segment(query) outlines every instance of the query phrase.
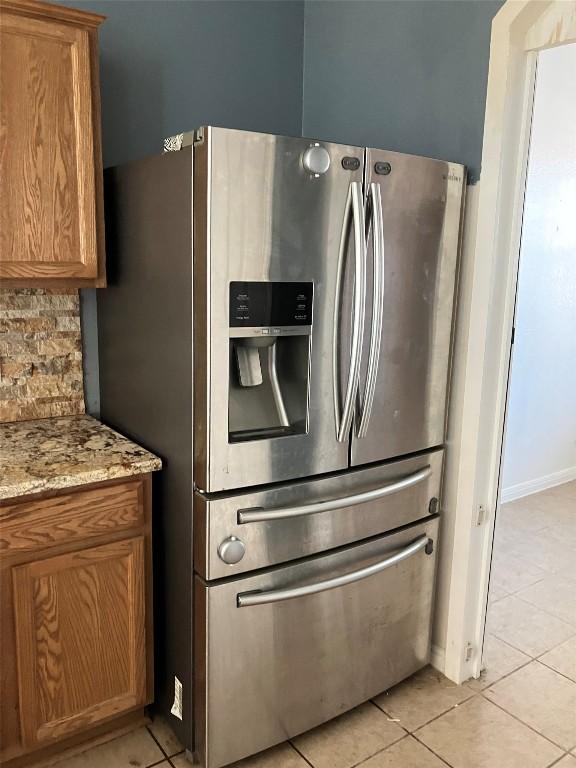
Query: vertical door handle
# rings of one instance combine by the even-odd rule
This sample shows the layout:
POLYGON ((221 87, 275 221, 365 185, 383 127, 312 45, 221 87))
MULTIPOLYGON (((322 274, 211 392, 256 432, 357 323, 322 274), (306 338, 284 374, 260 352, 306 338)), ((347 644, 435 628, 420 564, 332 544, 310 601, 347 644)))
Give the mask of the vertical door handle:
POLYGON ((379 183, 372 182, 369 186, 369 196, 371 200, 371 213, 373 228, 373 293, 371 330, 364 399, 361 406, 357 433, 358 439, 366 436, 372 411, 378 373, 382 334, 384 303, 385 279, 385 251, 381 191, 379 183))
POLYGON ((336 297, 334 317, 333 366, 335 416, 337 440, 343 442, 347 441, 353 415, 353 409, 359 381, 365 311, 366 271, 365 216, 362 187, 361 182, 350 182, 345 208, 341 236, 337 278, 336 297), (350 217, 352 218, 353 230, 355 267, 354 272, 354 293, 352 319, 352 334, 348 375, 342 408, 340 413, 339 380, 339 356, 341 352, 340 324, 341 318, 341 299, 344 268, 349 229, 350 217))

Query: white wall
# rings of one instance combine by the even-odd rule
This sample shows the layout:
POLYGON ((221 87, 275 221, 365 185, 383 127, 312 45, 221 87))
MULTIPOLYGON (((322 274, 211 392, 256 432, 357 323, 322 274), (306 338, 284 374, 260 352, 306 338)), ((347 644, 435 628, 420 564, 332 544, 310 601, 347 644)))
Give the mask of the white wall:
POLYGON ((506 434, 502 500, 506 501, 576 477, 576 43, 543 51, 539 56, 523 225, 516 321, 516 338, 513 352, 506 434))

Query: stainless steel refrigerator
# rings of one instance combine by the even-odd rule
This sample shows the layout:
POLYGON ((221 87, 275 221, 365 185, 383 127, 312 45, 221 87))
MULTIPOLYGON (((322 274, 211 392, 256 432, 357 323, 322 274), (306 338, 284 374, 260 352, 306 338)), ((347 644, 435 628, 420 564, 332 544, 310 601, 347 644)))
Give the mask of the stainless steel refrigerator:
POLYGON ((102 419, 163 456, 166 465, 155 490, 157 673, 157 700, 185 744, 207 768, 217 768, 303 732, 376 695, 426 664, 429 659, 457 266, 466 172, 462 165, 375 149, 210 127, 168 139, 168 152, 106 173, 109 287, 97 296, 102 419))

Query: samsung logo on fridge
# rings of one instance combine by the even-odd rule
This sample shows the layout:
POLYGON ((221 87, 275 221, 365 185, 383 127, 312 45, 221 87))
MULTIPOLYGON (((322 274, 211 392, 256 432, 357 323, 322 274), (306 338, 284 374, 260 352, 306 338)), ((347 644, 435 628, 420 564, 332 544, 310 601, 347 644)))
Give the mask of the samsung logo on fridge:
POLYGON ((445 180, 450 181, 454 181, 461 182, 462 178, 453 173, 448 173, 450 174, 443 174, 442 178, 445 180))

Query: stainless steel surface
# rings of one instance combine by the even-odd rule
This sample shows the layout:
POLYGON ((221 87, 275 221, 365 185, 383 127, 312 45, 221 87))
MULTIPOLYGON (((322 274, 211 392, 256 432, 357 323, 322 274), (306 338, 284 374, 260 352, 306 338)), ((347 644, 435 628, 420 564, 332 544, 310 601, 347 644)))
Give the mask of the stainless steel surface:
MULTIPOLYGON (((369 148, 366 154, 366 183, 379 185, 382 199, 385 252, 385 294, 379 370, 377 374, 372 414, 365 437, 352 436, 352 464, 356 466, 425 449, 444 442, 456 273, 465 173, 461 165, 369 148), (377 174, 375 164, 389 162, 391 169, 388 175, 377 174)), ((365 347, 362 370, 366 370, 368 351, 365 347)), ((373 307, 367 307, 367 318, 373 317, 373 307)))
POLYGON ((384 559, 359 569, 326 579, 298 587, 241 593, 237 595, 237 604, 240 608, 279 602, 298 598, 342 587, 373 576, 411 557, 429 545, 431 541, 425 534, 394 554, 388 556, 384 559))
POLYGON ((381 487, 335 499, 330 499, 314 503, 271 509, 239 509, 238 514, 238 523, 243 524, 286 519, 340 509, 354 505, 358 505, 380 499, 411 487, 427 479, 433 473, 429 465, 407 476, 381 487))
MULTIPOLYGON (((341 322, 338 314, 340 310, 339 291, 336 292, 335 303, 336 308, 335 315, 333 353, 334 399, 336 412, 337 438, 339 442, 348 441, 359 380, 365 317, 366 275, 365 216, 362 187, 360 182, 351 182, 345 208, 338 262, 342 263, 347 244, 350 210, 352 214, 354 250, 353 310, 350 355, 348 375, 341 415, 339 413, 338 360, 343 351, 338 347, 342 342, 339 331, 341 322)), ((340 266, 337 273, 341 274, 342 270, 340 266)))
POLYGON ((329 476, 235 494, 212 497, 196 492, 194 500, 194 565, 196 572, 208 580, 226 577, 316 554, 374 536, 429 516, 429 499, 440 496, 443 454, 441 450, 398 461, 329 476), (238 523, 239 510, 266 509, 265 516, 278 509, 293 510, 331 501, 330 508, 325 511, 248 523, 238 523), (343 507, 343 498, 381 489, 422 471, 429 466, 431 471, 428 477, 393 493, 356 503, 349 499, 343 507), (221 562, 217 550, 220 542, 230 536, 241 538, 247 548, 243 560, 232 567, 221 562))
POLYGON ((322 146, 318 144, 314 144, 304 151, 302 158, 302 162, 305 169, 311 174, 318 175, 325 173, 329 169, 331 160, 329 152, 322 146))
MULTIPOLYGON (((163 470, 153 474, 155 543, 154 585, 159 597, 154 606, 154 633, 158 648, 162 649, 162 662, 154 671, 154 706, 168 714, 174 699, 174 676, 183 682, 183 712, 192 713, 192 557, 193 456, 192 297, 192 197, 193 153, 191 148, 159 155, 105 171, 106 238, 108 258, 106 289, 97 291, 101 412, 102 421, 163 457, 163 470)), ((181 743, 191 747, 193 739, 192 717, 172 718, 172 725, 181 743)))
POLYGON ((380 357, 384 301, 385 295, 385 248, 383 226, 382 200, 379 184, 372 182, 369 186, 370 213, 373 235, 373 278, 372 311, 370 337, 365 389, 363 401, 359 389, 359 421, 357 429, 357 435, 360 439, 366 436, 373 405, 380 357))
POLYGON ((245 551, 245 545, 241 540, 234 536, 230 536, 221 543, 218 548, 218 554, 222 561, 230 565, 236 564, 244 557, 245 551))
POLYGON ((195 690, 199 715, 196 722, 196 750, 206 768, 217 768, 283 741, 328 720, 380 693, 426 664, 429 660, 431 619, 437 546, 430 556, 423 551, 367 579, 327 591, 280 602, 238 609, 237 593, 296 588, 374 564, 423 537, 436 541, 438 520, 430 517, 425 523, 330 554, 241 579, 235 579, 208 586, 197 576, 195 582, 195 630, 199 639, 195 661, 195 690))
MULTIPOLYGON (((204 128, 202 141, 194 145, 194 228, 195 326, 194 365, 197 372, 194 398, 195 461, 194 470, 195 484, 211 493, 340 470, 348 466, 348 443, 338 443, 333 411, 326 407, 332 397, 334 384, 331 363, 332 326, 336 292, 336 270, 341 224, 350 182, 362 183, 364 148, 323 143, 331 159, 330 168, 318 177, 311 177, 302 164, 302 156, 311 143, 306 140, 215 128, 204 128), (301 281, 314 283, 307 418, 301 433, 265 439, 230 442, 227 410, 230 357, 230 337, 227 314, 229 283, 233 281, 301 281), (345 156, 359 159, 359 170, 349 171, 341 166, 345 156)), ((295 369, 296 376, 309 374, 295 369)))
POLYGON ((281 426, 288 427, 290 423, 279 382, 278 377, 276 361, 276 353, 277 349, 275 344, 269 349, 268 360, 268 366, 269 376, 273 397, 281 426))

